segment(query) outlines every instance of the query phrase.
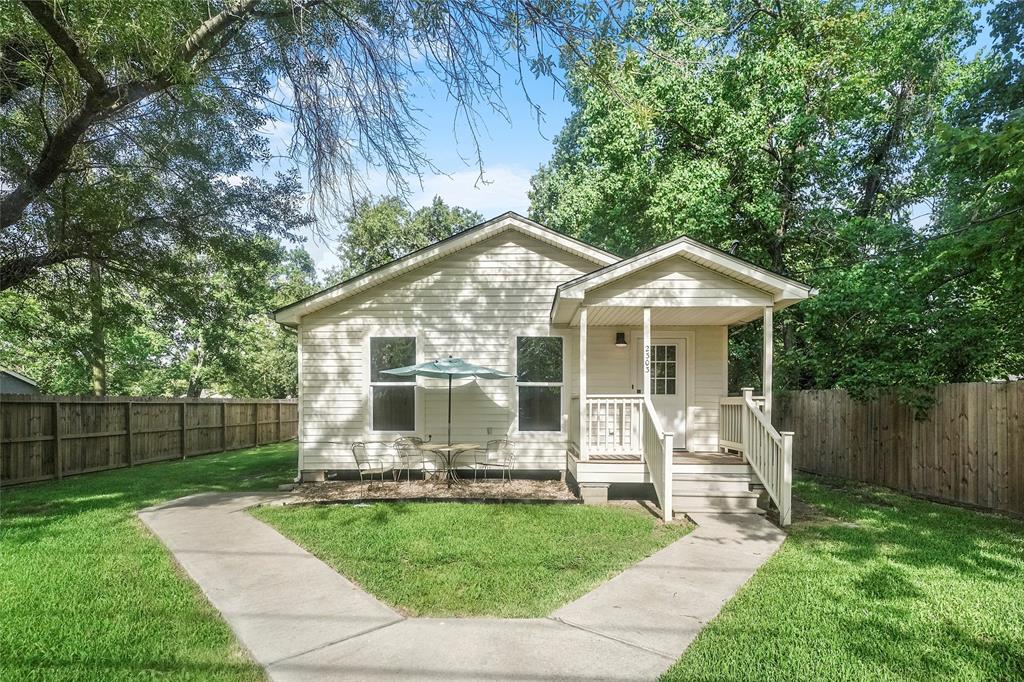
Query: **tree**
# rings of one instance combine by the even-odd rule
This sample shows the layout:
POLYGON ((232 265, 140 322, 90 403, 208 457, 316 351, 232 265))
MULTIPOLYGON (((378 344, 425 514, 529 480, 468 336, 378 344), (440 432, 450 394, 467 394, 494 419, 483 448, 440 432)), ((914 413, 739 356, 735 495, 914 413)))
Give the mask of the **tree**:
MULTIPOLYGON (((239 273, 212 266, 203 280, 190 284, 197 296, 195 305, 187 308, 145 289, 103 279, 101 311, 102 344, 98 349, 104 358, 106 391, 123 395, 168 395, 198 397, 206 391, 239 397, 278 398, 296 395, 297 372, 294 334, 273 322, 267 311, 313 292, 317 286, 312 260, 304 249, 277 247, 269 260, 249 262, 239 273)), ((93 283, 76 271, 60 277, 68 267, 89 269, 87 262, 49 270, 45 277, 37 278, 34 293, 0 292, 0 365, 18 367, 38 380, 43 392, 70 394, 92 392, 94 311, 82 311, 81 301, 93 283)))
POLYGON ((212 254, 221 243, 284 234, 295 226, 262 219, 269 192, 287 192, 238 175, 269 153, 258 129, 279 115, 293 125, 292 156, 308 164, 313 195, 321 206, 360 186, 359 170, 366 164, 382 167, 396 186, 406 189, 407 176, 430 166, 417 145, 421 129, 409 100, 409 84, 431 73, 458 102, 461 122, 476 136, 478 106, 502 108, 493 60, 528 65, 538 73, 551 72, 549 51, 569 42, 593 17, 573 3, 525 4, 511 0, 350 4, 334 0, 215 0, 210 3, 26 0, 17 8, 8 0, 0 28, 0 144, 5 148, 0 173, 0 291, 35 277, 43 268, 84 257, 138 277, 162 273, 175 244, 203 245, 212 254), (90 220, 102 211, 70 209, 81 203, 106 210, 108 200, 117 206, 101 229, 90 220))
MULTIPOLYGON (((821 296, 779 315, 777 382, 780 387, 843 386, 861 394, 881 385, 973 377, 992 368, 984 325, 968 328, 984 316, 953 291, 930 292, 917 276, 929 261, 928 240, 913 224, 914 211, 936 194, 934 176, 925 160, 934 131, 967 68, 962 52, 975 36, 971 4, 965 1, 860 3, 811 0, 769 4, 730 0, 701 0, 683 3, 664 1, 642 6, 619 29, 616 40, 593 42, 588 59, 568 65, 575 111, 557 140, 554 157, 532 180, 531 217, 627 256, 684 233, 724 249, 737 240, 741 257, 819 287, 821 296), (954 344, 967 344, 977 361, 962 364, 942 361, 954 344)), ((756 324, 733 331, 733 386, 754 380, 759 362, 756 324)))
POLYGON ((963 80, 963 86, 938 130, 929 156, 939 187, 935 221, 928 231, 930 261, 920 278, 922 285, 939 296, 950 290, 968 296, 973 305, 988 307, 994 326, 989 343, 1001 361, 988 363, 989 376, 1024 373, 1024 247, 1024 56, 1024 5, 1007 0, 994 5, 988 16, 993 40, 990 50, 975 61, 963 80))
POLYGON ((375 200, 362 200, 353 205, 346 217, 343 233, 338 243, 338 250, 342 263, 341 267, 329 274, 328 280, 334 282, 341 281, 389 262, 473 226, 482 220, 479 213, 457 206, 449 206, 439 197, 435 197, 430 205, 411 211, 399 197, 388 196, 375 200))

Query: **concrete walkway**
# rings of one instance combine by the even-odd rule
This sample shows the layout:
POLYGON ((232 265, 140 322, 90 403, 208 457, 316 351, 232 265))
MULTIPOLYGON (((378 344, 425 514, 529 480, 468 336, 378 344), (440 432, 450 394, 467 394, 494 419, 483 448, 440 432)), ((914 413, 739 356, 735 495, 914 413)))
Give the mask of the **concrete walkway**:
POLYGON ((783 542, 784 533, 758 515, 692 515, 698 527, 690 534, 630 568, 588 594, 541 619, 407 619, 369 595, 297 545, 245 512, 245 508, 279 499, 279 494, 207 494, 195 495, 141 511, 138 517, 161 539, 273 680, 393 680, 397 679, 510 680, 654 680, 676 660, 703 627, 783 542))

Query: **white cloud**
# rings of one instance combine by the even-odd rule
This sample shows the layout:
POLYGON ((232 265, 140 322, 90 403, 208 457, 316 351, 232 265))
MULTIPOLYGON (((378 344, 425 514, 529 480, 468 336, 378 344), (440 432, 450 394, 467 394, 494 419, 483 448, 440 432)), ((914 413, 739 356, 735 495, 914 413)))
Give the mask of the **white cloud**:
POLYGON ((294 126, 291 122, 278 119, 270 119, 258 129, 259 133, 268 139, 270 154, 276 157, 286 157, 290 154, 288 149, 294 132, 294 126))
MULTIPOLYGON (((529 205, 528 193, 531 173, 523 168, 499 165, 487 168, 482 181, 475 170, 460 171, 449 176, 437 175, 424 178, 422 189, 417 189, 409 199, 413 206, 427 205, 435 196, 440 196, 447 204, 461 206, 477 211, 486 219, 511 210, 526 215, 529 205)), ((414 187, 420 186, 415 182, 414 187)))

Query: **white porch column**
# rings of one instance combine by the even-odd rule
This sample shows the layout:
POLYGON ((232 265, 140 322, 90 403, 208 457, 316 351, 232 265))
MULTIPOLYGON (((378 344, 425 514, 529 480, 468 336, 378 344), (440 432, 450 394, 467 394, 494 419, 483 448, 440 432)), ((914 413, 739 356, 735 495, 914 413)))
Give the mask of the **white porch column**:
POLYGON ((772 412, 773 370, 773 305, 764 307, 763 322, 763 350, 762 389, 764 396, 764 414, 771 422, 772 412))
POLYGON ((587 418, 588 411, 587 398, 587 329, 588 311, 587 307, 582 307, 580 312, 579 335, 579 442, 580 459, 584 461, 588 460, 589 456, 587 444, 589 437, 589 422, 587 418))
POLYGON ((643 311, 643 396, 650 397, 651 377, 651 346, 652 342, 651 329, 651 308, 645 307, 643 311))

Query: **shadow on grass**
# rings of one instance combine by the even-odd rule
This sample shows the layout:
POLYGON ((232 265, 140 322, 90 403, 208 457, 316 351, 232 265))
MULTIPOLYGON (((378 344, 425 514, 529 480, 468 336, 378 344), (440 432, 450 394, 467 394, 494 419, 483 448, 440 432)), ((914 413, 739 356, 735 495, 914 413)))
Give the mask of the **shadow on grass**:
POLYGON ((134 512, 144 507, 198 492, 269 489, 294 477, 296 456, 295 444, 289 443, 86 475, 3 490, 0 551, 0 667, 3 679, 146 679, 263 680, 261 669, 239 650, 229 630, 196 587, 179 573, 166 549, 143 529, 134 512))
POLYGON ((939 679, 1024 679, 1024 523, 1011 518, 918 500, 889 490, 815 478, 798 480, 793 491, 804 501, 781 551, 762 568, 665 676, 666 680, 939 679))

